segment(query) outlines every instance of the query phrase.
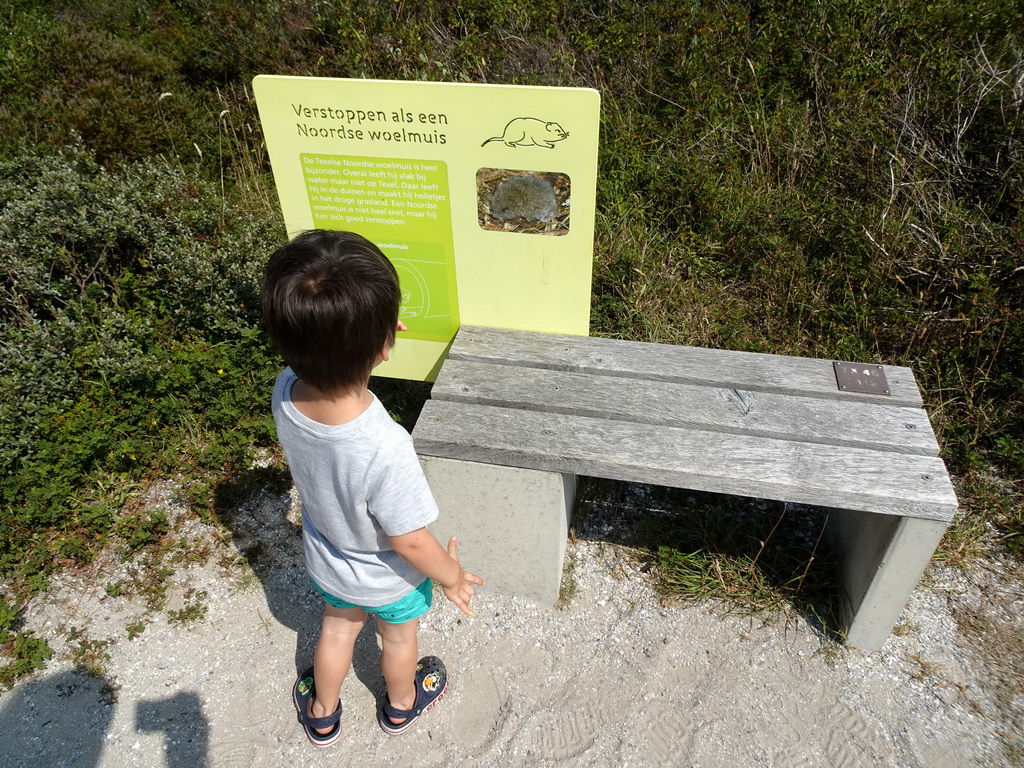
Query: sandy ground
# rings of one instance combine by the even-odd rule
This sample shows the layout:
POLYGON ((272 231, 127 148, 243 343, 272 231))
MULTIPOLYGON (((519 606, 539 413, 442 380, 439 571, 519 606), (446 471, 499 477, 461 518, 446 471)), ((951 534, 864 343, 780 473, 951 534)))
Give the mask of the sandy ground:
POLYGON ((369 629, 359 638, 353 670, 343 688, 345 735, 336 746, 318 750, 306 742, 289 699, 293 680, 310 663, 321 608, 302 572, 297 535, 282 513, 289 499, 264 499, 246 512, 250 527, 237 526, 234 547, 248 534, 266 536, 272 556, 257 574, 243 566, 225 570, 217 559, 176 570, 170 608, 179 606, 188 589, 205 591, 206 616, 185 626, 170 624, 167 612, 147 613, 140 600, 109 596, 102 588, 127 567, 112 560, 91 574, 68 574, 28 608, 27 626, 56 639, 75 627, 94 640, 110 639, 100 676, 85 676, 68 658, 73 641, 51 642, 59 652, 46 671, 0 695, 0 766, 403 766, 923 766, 1011 765, 1003 744, 1013 739, 995 701, 1000 692, 984 662, 960 634, 951 612, 957 601, 980 601, 983 589, 960 573, 936 572, 914 594, 902 620, 907 630, 875 654, 826 646, 800 617, 777 617, 772 621, 721 615, 721 606, 665 607, 628 551, 602 541, 573 542, 575 592, 565 608, 551 609, 480 591, 473 618, 464 617, 440 597, 421 627, 421 652, 442 656, 452 677, 449 695, 406 734, 389 737, 376 725, 375 712, 383 693, 377 639, 369 629), (129 641, 125 626, 141 617, 149 624, 137 638, 129 641))

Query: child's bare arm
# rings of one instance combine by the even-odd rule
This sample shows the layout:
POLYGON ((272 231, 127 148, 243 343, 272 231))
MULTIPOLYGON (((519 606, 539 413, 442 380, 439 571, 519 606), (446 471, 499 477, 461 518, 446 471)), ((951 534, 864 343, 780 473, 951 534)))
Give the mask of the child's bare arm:
POLYGON ((470 600, 474 592, 472 584, 484 585, 484 579, 462 569, 457 555, 455 538, 450 538, 447 551, 425 527, 399 536, 389 537, 393 549, 420 572, 441 584, 446 597, 468 615, 473 615, 469 607, 470 600))

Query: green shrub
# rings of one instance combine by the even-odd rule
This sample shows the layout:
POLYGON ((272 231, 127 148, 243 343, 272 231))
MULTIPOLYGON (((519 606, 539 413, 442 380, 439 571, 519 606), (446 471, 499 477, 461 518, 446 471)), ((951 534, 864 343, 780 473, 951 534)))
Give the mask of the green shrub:
POLYGON ((17 678, 37 669, 42 669, 53 652, 44 639, 36 637, 31 631, 21 631, 18 610, 0 598, 0 653, 12 660, 0 667, 0 690, 9 688, 17 678))
MULTIPOLYGON (((85 150, 70 148, 64 154, 45 157, 26 156, 0 165, 0 258, 6 266, 0 284, 0 341, 6 352, 0 360, 0 383, 9 395, 0 402, 0 521, 0 573, 35 574, 35 587, 60 561, 88 559, 114 528, 126 485, 162 466, 173 467, 183 460, 197 472, 221 472, 273 438, 266 404, 277 362, 258 329, 258 287, 264 258, 275 245, 270 225, 217 198, 209 188, 188 179, 181 170, 159 161, 141 161, 112 172, 103 170, 85 150)), ((162 533, 153 517, 127 516, 115 528, 132 549, 146 546, 162 533)))

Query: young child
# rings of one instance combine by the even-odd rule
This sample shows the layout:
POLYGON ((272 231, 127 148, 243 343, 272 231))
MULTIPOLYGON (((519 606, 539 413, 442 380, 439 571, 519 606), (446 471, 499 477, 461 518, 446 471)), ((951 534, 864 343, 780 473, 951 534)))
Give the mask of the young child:
POLYGON ((289 366, 277 377, 272 403, 277 432, 302 501, 302 528, 307 571, 326 604, 313 667, 294 684, 293 699, 310 743, 326 747, 341 738, 341 688, 352 661, 355 641, 370 614, 374 614, 381 639, 381 667, 388 691, 377 722, 392 735, 406 730, 447 691, 447 676, 443 663, 432 655, 418 660, 417 625, 432 603, 432 579, 442 586, 444 595, 468 615, 474 585, 484 580, 461 569, 453 537, 445 549, 426 528, 439 515, 408 433, 391 419, 384 407, 367 388, 372 368, 389 358, 397 330, 407 330, 398 319, 400 295, 397 271, 379 249, 361 236, 350 232, 310 231, 297 237, 270 256, 262 291, 262 312, 267 332, 289 366))

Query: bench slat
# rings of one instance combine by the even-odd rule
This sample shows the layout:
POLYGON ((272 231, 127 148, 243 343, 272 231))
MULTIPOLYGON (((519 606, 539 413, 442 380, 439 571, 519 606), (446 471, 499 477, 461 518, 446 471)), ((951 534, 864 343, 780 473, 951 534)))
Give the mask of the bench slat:
POLYGON ((936 456, 939 450, 925 410, 860 401, 848 402, 659 381, 651 381, 450 359, 443 367, 432 389, 432 399, 586 416, 653 425, 693 427, 728 433, 936 456))
POLYGON ((430 400, 419 417, 414 436, 419 454, 638 482, 781 500, 948 522, 956 509, 956 498, 941 458, 741 436, 676 427, 654 426, 639 431, 635 425, 604 419, 430 400))
POLYGON ((649 379, 782 394, 793 394, 846 401, 867 401, 890 405, 920 407, 922 401, 912 370, 901 366, 883 366, 890 389, 891 395, 844 392, 838 389, 831 361, 797 357, 616 340, 465 326, 458 333, 449 353, 449 358, 632 378, 638 377, 637 371, 657 372, 644 375, 649 379))

